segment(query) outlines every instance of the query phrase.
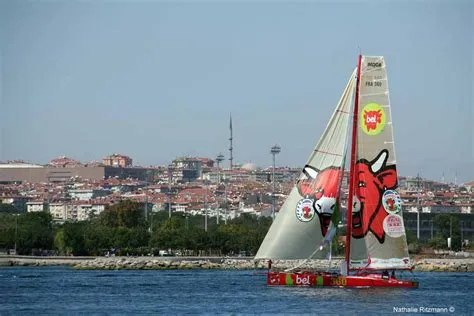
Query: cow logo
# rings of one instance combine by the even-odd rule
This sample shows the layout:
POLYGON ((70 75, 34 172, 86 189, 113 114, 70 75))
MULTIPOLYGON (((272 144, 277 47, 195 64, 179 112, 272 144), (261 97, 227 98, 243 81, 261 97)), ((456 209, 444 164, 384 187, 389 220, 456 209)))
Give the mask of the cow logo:
POLYGON ((395 214, 399 212, 401 209, 401 200, 400 196, 397 191, 393 190, 386 190, 383 194, 382 199, 382 203, 384 208, 387 212, 391 214, 395 214))
POLYGON ((403 236, 405 233, 404 225, 403 224, 403 220, 401 216, 394 214, 390 214, 388 215, 387 215, 383 222, 383 228, 386 234, 391 237, 393 238, 397 238, 403 236))
POLYGON ((329 197, 323 196, 314 203, 315 210, 320 220, 322 236, 326 236, 327 233, 332 220, 333 213, 334 213, 338 203, 336 197, 329 197))
POLYGON ((361 127, 363 131, 367 134, 372 136, 377 135, 383 130, 386 122, 386 117, 384 109, 380 105, 376 103, 367 103, 364 107, 361 113, 361 127))
POLYGON ((313 205, 313 200, 309 199, 301 199, 297 204, 296 211, 296 215, 297 219, 303 222, 308 222, 310 221, 314 218, 315 212, 313 205))
POLYGON ((358 160, 355 166, 355 174, 358 175, 357 184, 355 191, 354 201, 352 207, 352 236, 355 238, 363 238, 370 231, 377 239, 382 244, 385 238, 385 231, 383 225, 385 219, 389 214, 382 204, 383 193, 388 190, 394 190, 398 187, 396 169, 396 165, 387 165, 389 154, 388 150, 383 149, 372 162, 365 159, 358 160))
POLYGON ((278 284, 279 282, 279 275, 277 274, 270 274, 269 276, 270 284, 275 285, 273 284, 278 284))
POLYGON ((339 168, 331 166, 322 170, 318 170, 311 166, 308 165, 303 168, 303 176, 298 182, 297 187, 300 194, 307 199, 311 199, 314 200, 313 208, 318 216, 321 227, 321 232, 323 236, 326 236, 334 216, 336 219, 337 217, 338 208, 337 210, 339 191, 338 187, 342 174, 342 170, 339 168))

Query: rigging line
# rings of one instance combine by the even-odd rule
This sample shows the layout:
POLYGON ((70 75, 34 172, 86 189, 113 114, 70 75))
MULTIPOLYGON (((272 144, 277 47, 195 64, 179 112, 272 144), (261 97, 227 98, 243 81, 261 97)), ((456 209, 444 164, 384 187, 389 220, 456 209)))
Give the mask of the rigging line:
POLYGON ((343 155, 335 153, 334 153, 327 151, 319 150, 317 149, 314 151, 319 152, 329 155, 338 156, 343 156, 343 155))
POLYGON ((316 253, 320 251, 324 249, 324 248, 321 249, 319 246, 309 257, 305 259, 297 265, 291 268, 284 270, 284 272, 289 272, 294 270, 300 267, 306 263, 316 255, 316 253))

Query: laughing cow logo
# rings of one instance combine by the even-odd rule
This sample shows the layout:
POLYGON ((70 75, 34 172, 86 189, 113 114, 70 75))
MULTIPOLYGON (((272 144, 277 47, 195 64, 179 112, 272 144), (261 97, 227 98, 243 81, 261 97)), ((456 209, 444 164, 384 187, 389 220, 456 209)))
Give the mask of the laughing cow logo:
POLYGON ((376 135, 380 133, 384 128, 386 120, 385 110, 377 103, 367 103, 364 107, 361 113, 361 127, 364 132, 369 135, 376 135))
POLYGON ((386 164, 389 154, 384 148, 375 159, 370 162, 364 159, 359 160, 355 167, 355 173, 358 177, 358 181, 354 196, 352 222, 352 236, 355 238, 363 238, 369 230, 373 233, 380 243, 383 243, 385 238, 383 223, 388 214, 385 210, 382 204, 382 196, 385 191, 397 188, 397 177, 395 165, 386 166, 386 164))
POLYGON ((308 221, 312 219, 312 214, 316 213, 318 216, 320 221, 322 236, 326 235, 331 222, 331 218, 336 206, 336 201, 338 194, 338 183, 341 175, 341 171, 339 168, 331 167, 319 171, 310 166, 306 166, 303 170, 304 178, 299 181, 297 185, 300 194, 305 198, 298 203, 296 213, 297 218, 302 221, 308 221), (308 206, 308 201, 310 202, 308 206))
POLYGON ((364 115, 363 113, 365 123, 366 125, 367 131, 376 130, 377 126, 377 125, 381 123, 381 119, 382 113, 381 115, 381 110, 377 110, 379 111, 364 111, 364 115))

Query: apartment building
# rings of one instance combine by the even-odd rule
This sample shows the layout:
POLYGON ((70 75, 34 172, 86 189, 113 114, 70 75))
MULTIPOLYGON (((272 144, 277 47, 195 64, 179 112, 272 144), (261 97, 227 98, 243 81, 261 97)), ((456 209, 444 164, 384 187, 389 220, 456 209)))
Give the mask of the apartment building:
POLYGON ((133 163, 133 159, 128 156, 114 153, 113 155, 107 156, 103 159, 103 164, 106 166, 119 167, 123 168, 127 167, 131 167, 133 163))

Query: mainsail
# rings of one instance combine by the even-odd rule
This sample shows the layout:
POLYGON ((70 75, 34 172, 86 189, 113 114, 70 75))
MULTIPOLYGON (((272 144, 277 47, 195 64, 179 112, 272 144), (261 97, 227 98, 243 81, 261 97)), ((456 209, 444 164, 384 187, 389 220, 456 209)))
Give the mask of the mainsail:
POLYGON ((346 149, 348 125, 355 87, 356 71, 354 71, 332 116, 324 132, 309 158, 307 163, 303 169, 298 183, 294 186, 275 219, 257 253, 254 259, 292 259, 325 258, 329 247, 325 247, 334 235, 337 224, 340 185, 342 180, 344 158, 346 149))
POLYGON ((410 264, 404 225, 402 216, 401 201, 398 191, 398 185, 394 144, 392 118, 389 97, 386 66, 383 57, 377 57, 361 56, 358 111, 357 116, 358 120, 356 136, 356 157, 353 174, 350 181, 354 181, 352 194, 354 200, 352 204, 352 217, 350 251, 350 268, 385 269, 398 269, 409 268, 410 264))

